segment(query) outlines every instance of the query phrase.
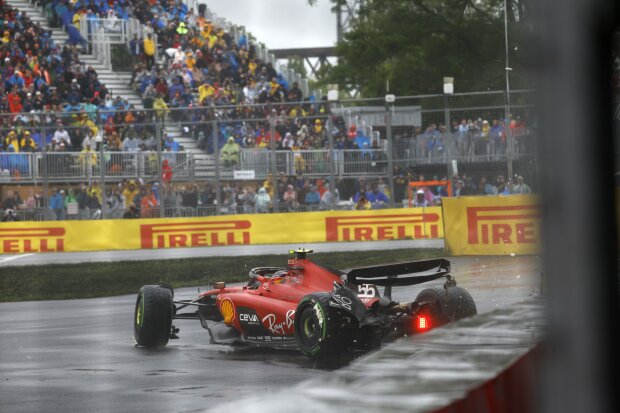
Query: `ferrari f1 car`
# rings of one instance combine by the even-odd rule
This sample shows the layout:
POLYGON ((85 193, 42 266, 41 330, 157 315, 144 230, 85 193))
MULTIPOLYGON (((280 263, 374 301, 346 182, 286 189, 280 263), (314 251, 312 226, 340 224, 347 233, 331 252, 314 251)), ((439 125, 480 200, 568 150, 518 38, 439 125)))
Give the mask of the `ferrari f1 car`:
POLYGON ((386 340, 421 332, 477 313, 475 302, 466 290, 457 286, 450 274, 450 262, 444 259, 436 259, 376 266, 354 269, 346 273, 317 265, 306 258, 310 250, 300 249, 291 252, 287 267, 260 267, 250 270, 250 281, 244 286, 228 287, 222 282, 214 284, 211 290, 203 292, 194 300, 174 300, 173 289, 164 284, 143 286, 137 296, 134 319, 134 335, 137 346, 149 348, 165 346, 169 340, 178 338, 179 329, 173 324, 173 320, 197 319, 209 333, 212 343, 298 348, 306 356, 319 360, 368 351, 379 347, 386 340), (398 303, 391 299, 392 287, 418 284, 434 280, 445 277, 444 285, 423 289, 412 302, 398 303), (381 297, 378 286, 384 287, 381 297))

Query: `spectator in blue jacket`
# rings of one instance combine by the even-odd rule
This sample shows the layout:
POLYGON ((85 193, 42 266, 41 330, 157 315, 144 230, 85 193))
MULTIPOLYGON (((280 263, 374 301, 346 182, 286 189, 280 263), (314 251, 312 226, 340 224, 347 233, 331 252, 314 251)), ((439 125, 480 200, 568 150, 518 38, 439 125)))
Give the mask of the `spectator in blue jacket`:
POLYGON ((173 152, 176 152, 180 150, 179 144, 175 141, 174 141, 173 137, 166 132, 164 132, 164 137, 163 135, 164 143, 164 149, 169 149, 173 152))
POLYGON ((498 175, 497 180, 497 184, 496 186, 498 195, 509 195, 510 193, 510 182, 508 182, 504 176, 505 175, 498 175))
POLYGON ((140 58, 143 52, 143 39, 139 39, 137 35, 138 34, 134 34, 133 38, 130 42, 129 47, 130 53, 134 59, 134 63, 141 59, 140 58))
POLYGON ((68 43, 72 45, 80 45, 84 50, 88 50, 88 43, 81 34, 78 28, 71 24, 67 24, 66 31, 69 36, 68 43))
POLYGON ((317 189, 316 185, 310 185, 310 190, 306 195, 305 200, 304 198, 304 203, 309 206, 317 206, 320 204, 321 196, 318 190, 317 189))
POLYGON ((65 220, 64 200, 65 194, 64 190, 54 189, 54 193, 50 199, 50 209, 52 209, 55 215, 56 220, 65 220))
POLYGON ((388 205, 389 201, 388 197, 381 191, 379 189, 377 185, 373 185, 371 191, 366 193, 366 197, 371 204, 373 209, 384 208, 388 205))

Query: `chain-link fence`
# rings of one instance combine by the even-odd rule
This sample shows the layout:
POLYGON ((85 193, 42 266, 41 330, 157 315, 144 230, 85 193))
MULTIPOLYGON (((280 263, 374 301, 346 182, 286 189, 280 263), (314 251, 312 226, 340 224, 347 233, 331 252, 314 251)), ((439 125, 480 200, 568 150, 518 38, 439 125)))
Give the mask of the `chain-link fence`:
MULTIPOLYGON (((475 94, 405 97, 387 105, 383 99, 331 102, 327 100, 249 105, 214 105, 207 107, 177 107, 165 103, 148 110, 136 110, 121 99, 103 107, 77 105, 61 111, 1 114, 0 189, 2 207, 24 220, 118 218, 125 216, 149 217, 200 216, 219 214, 303 211, 338 209, 398 207, 411 204, 410 181, 449 181, 455 195, 524 193, 535 189, 537 176, 536 125, 529 92, 513 92, 509 118, 503 92, 487 92, 475 94), (370 199, 367 207, 359 204, 360 195, 370 199)), ((439 204, 447 184, 425 188, 428 204, 439 204)))

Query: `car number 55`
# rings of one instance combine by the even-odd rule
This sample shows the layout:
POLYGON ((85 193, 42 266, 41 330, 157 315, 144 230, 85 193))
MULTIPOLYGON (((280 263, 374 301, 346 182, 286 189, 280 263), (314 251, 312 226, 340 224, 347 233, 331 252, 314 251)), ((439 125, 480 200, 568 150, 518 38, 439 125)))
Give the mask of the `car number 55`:
POLYGON ((361 298, 371 298, 376 296, 377 290, 376 292, 376 287, 370 284, 362 284, 358 286, 358 297, 361 298))

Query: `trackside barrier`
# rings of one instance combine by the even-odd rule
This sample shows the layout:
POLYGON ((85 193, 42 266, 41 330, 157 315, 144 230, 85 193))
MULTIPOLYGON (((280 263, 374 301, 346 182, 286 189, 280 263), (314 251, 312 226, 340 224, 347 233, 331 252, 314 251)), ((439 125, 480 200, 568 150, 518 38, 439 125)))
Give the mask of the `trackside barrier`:
POLYGON ((502 372, 492 379, 472 389, 462 398, 443 408, 436 410, 430 413, 506 413, 533 412, 540 411, 539 389, 541 384, 539 377, 540 364, 542 357, 542 344, 539 343, 502 372))
POLYGON ((44 252, 119 250, 174 248, 291 243, 370 241, 401 239, 437 239, 443 237, 442 215, 440 207, 374 210, 366 211, 344 211, 272 214, 234 215, 191 218, 72 221, 23 222, 4 223, 0 228, 0 254, 44 252))
POLYGON ((514 195, 506 196, 443 198, 442 202, 444 218, 445 241, 447 252, 453 255, 511 255, 534 254, 540 252, 540 227, 542 212, 536 196, 531 195, 514 195))
POLYGON ((536 197, 527 195, 481 197, 443 198, 443 207, 411 208, 359 211, 330 211, 263 214, 239 214, 197 217, 181 217, 157 219, 18 222, 4 222, 0 228, 0 254, 43 252, 115 250, 140 249, 204 247, 212 246, 365 241, 435 239, 444 238, 447 251, 450 255, 512 255, 535 254, 540 251, 540 208, 536 197))

